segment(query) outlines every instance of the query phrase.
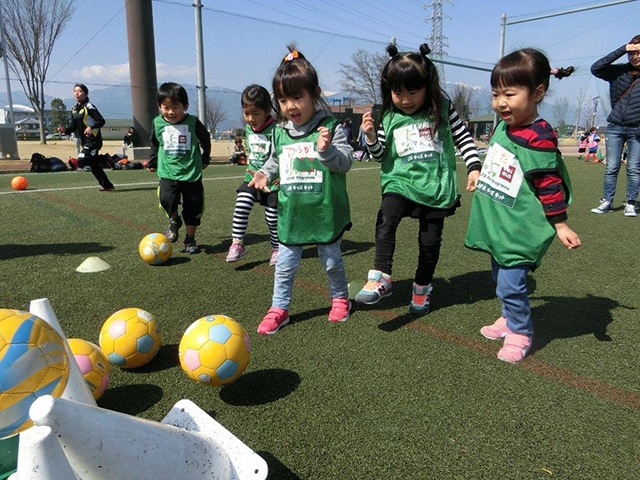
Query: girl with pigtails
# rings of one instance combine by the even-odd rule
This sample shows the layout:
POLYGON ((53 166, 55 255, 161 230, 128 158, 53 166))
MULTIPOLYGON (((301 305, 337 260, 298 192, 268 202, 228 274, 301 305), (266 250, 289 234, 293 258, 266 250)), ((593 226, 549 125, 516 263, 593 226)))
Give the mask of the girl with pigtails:
POLYGON ((376 225, 374 269, 369 271, 367 282, 355 298, 358 302, 373 304, 392 293, 392 264, 399 222, 405 217, 417 218, 419 223, 418 239, 419 255, 409 310, 415 316, 429 313, 432 290, 432 281, 439 257, 444 222, 444 218, 454 214, 461 201, 457 186, 455 150, 459 150, 464 160, 468 175, 467 190, 474 191, 481 167, 476 146, 466 127, 459 117, 451 101, 441 87, 436 67, 427 56, 431 52, 427 44, 420 45, 420 52, 399 52, 394 43, 387 47, 390 59, 383 69, 381 79, 382 106, 380 127, 377 133, 371 112, 363 115, 362 128, 366 135, 367 148, 372 158, 381 163, 382 204, 378 213, 376 225))
POLYGON ((490 253, 493 278, 497 285, 496 294, 502 303, 502 314, 493 324, 482 327, 479 332, 490 340, 505 340, 497 356, 502 361, 517 363, 523 361, 532 344, 533 325, 526 283, 527 273, 537 268, 555 236, 570 250, 581 246, 579 236, 567 226, 567 206, 571 200, 571 187, 567 170, 559 149, 557 136, 552 126, 538 115, 538 106, 548 90, 550 75, 562 78, 571 74, 574 67, 552 69, 546 56, 538 50, 528 48, 516 51, 500 59, 491 73, 492 106, 501 121, 495 128, 473 199, 465 244, 469 248, 490 253))

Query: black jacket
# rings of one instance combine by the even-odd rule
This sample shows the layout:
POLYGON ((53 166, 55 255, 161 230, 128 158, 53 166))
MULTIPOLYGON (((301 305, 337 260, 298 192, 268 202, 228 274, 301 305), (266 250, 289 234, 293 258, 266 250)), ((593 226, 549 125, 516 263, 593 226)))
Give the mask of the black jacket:
POLYGON ((609 82, 609 86, 611 103, 611 112, 607 119, 607 122, 621 126, 640 127, 640 79, 628 92, 627 90, 636 78, 640 78, 640 74, 632 75, 632 67, 629 62, 622 64, 611 64, 615 61, 628 53, 626 52, 626 44, 595 62, 591 67, 591 71, 594 76, 609 82))
POLYGON ((88 98, 82 103, 78 103, 72 108, 71 113, 72 117, 71 122, 65 129, 65 134, 68 135, 73 132, 81 141, 82 147, 88 147, 93 150, 95 149, 100 150, 103 143, 100 128, 105 125, 105 120, 94 105, 90 103, 88 98), (92 133, 89 137, 83 133, 87 126, 92 128, 92 133))

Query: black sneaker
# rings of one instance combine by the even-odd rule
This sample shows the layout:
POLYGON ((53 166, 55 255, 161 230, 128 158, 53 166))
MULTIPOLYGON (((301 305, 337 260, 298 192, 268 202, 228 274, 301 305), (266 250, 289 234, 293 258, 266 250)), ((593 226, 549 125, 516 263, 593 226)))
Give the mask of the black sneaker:
POLYGON ((171 243, 175 243, 179 238, 178 232, 182 225, 182 221, 180 216, 178 216, 176 221, 172 218, 169 219, 169 225, 165 233, 166 237, 168 238, 171 243))
POLYGON ((196 254, 200 252, 200 249, 196 242, 194 237, 188 236, 187 236, 184 241, 184 247, 183 252, 191 254, 196 254))

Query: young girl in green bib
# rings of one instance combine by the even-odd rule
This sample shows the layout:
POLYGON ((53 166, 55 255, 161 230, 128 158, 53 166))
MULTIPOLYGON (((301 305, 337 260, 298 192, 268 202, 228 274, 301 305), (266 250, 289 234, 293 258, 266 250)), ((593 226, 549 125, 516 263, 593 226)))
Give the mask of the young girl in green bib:
POLYGON ((275 119, 271 116, 272 104, 270 95, 266 88, 256 84, 246 87, 241 96, 242 115, 246 123, 245 130, 245 139, 248 147, 247 168, 243 182, 238 188, 232 223, 232 243, 226 258, 226 262, 236 262, 246 254, 244 243, 250 214, 255 202, 265 207, 265 218, 268 228, 272 251, 270 261, 271 266, 276 265, 278 252, 277 215, 277 186, 269 183, 269 192, 264 192, 248 185, 253 177, 253 173, 260 168, 269 157, 270 153, 272 134, 276 124, 275 119))
POLYGON ((362 128, 366 135, 367 148, 372 157, 381 164, 382 204, 377 216, 374 269, 369 271, 367 282, 354 299, 359 302, 373 304, 392 293, 392 265, 397 227, 405 216, 419 219, 418 245, 419 255, 409 312, 415 315, 423 315, 429 312, 432 292, 431 284, 439 257, 444 218, 453 214, 460 204, 457 186, 455 148, 460 151, 465 163, 468 175, 467 190, 474 191, 481 166, 473 139, 448 98, 441 88, 436 67, 427 56, 430 50, 426 44, 420 45, 420 52, 400 53, 393 43, 386 48, 391 58, 383 69, 381 81, 382 103, 381 124, 377 136, 372 115, 367 112, 363 117, 362 128))
POLYGON ((315 69, 295 47, 289 46, 290 53, 284 57, 274 76, 272 87, 275 100, 278 125, 273 132, 270 158, 255 174, 248 186, 261 190, 268 189, 268 181, 279 178, 278 207, 278 234, 280 243, 275 271, 272 305, 258 327, 258 334, 273 334, 289 321, 289 311, 295 274, 299 266, 304 246, 312 244, 317 246, 319 258, 327 275, 332 304, 328 319, 332 322, 344 322, 349 316, 348 284, 340 247, 343 233, 351 227, 349 204, 345 175, 351 169, 353 151, 340 125, 332 115, 322 95, 315 69))
POLYGON ((496 293, 502 304, 502 315, 492 324, 481 328, 481 334, 488 339, 497 340, 504 339, 504 345, 498 353, 498 359, 512 363, 522 362, 530 348, 533 334, 533 325, 527 293, 526 275, 540 265, 543 256, 556 235, 568 249, 580 247, 580 238, 567 226, 567 206, 571 200, 571 187, 567 170, 558 147, 557 135, 551 126, 538 115, 537 107, 549 88, 549 78, 552 73, 558 78, 570 75, 574 67, 552 70, 545 55, 535 49, 522 49, 501 58, 491 73, 492 106, 501 121, 496 127, 480 176, 472 204, 465 244, 468 248, 487 252, 491 255, 492 275, 497 284, 496 293))

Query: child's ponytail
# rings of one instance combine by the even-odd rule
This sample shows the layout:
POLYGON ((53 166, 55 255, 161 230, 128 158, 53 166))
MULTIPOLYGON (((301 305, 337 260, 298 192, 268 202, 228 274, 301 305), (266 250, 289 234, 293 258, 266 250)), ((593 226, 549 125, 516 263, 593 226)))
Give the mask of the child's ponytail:
POLYGON ((562 68, 564 67, 558 68, 552 68, 550 72, 550 74, 555 76, 559 80, 566 77, 570 76, 575 70, 576 69, 572 66, 568 66, 570 67, 562 68))

